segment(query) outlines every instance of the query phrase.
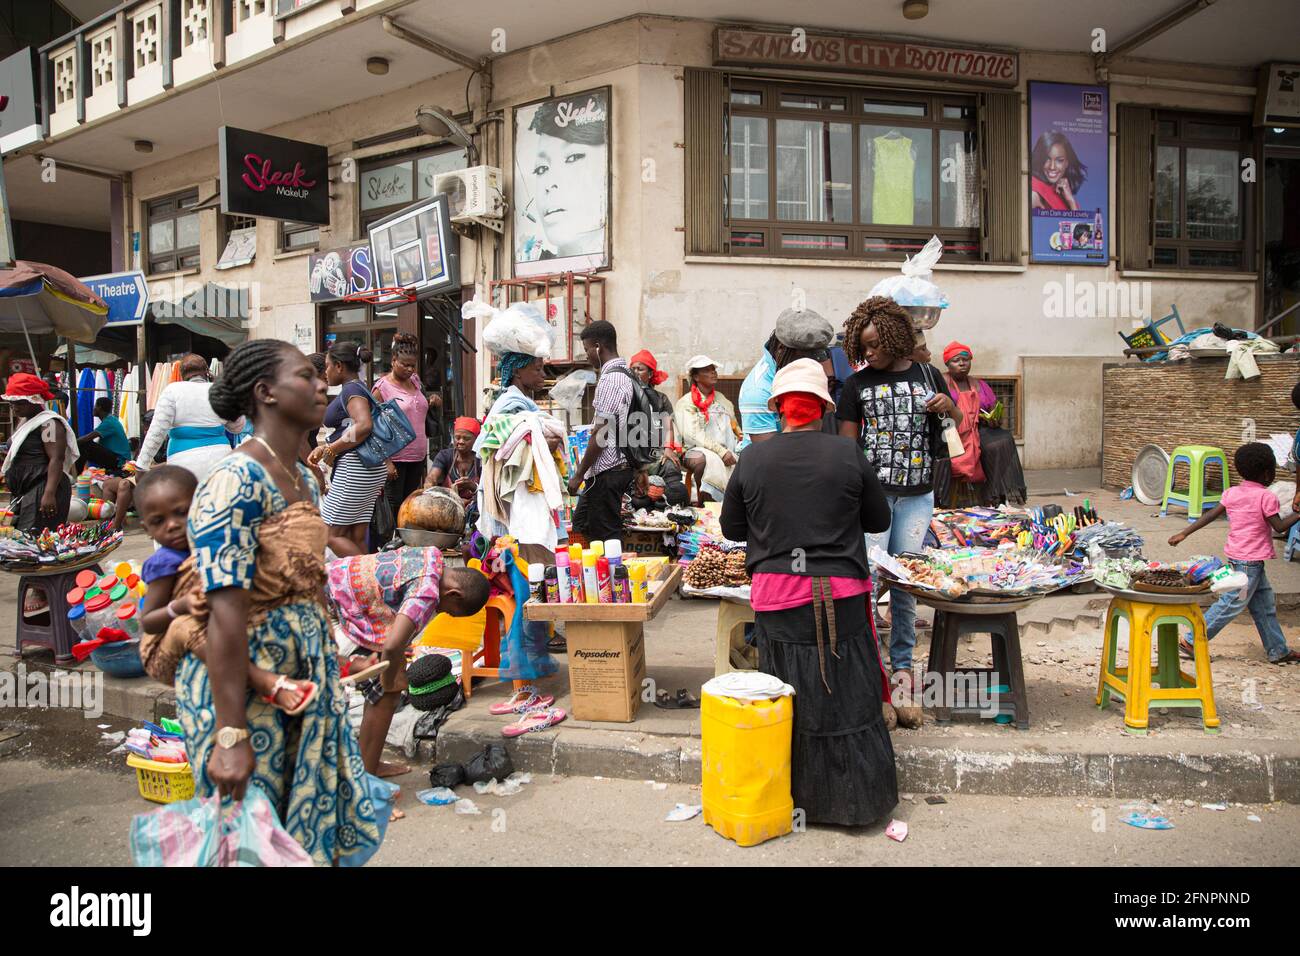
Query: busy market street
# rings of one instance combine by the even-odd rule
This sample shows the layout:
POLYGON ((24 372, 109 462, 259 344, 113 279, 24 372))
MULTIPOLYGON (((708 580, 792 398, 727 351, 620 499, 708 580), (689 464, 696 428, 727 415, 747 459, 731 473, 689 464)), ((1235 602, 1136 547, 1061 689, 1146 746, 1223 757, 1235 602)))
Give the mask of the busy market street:
POLYGON ((1015 901, 1024 935, 1037 929, 1238 931, 1281 925, 1286 884, 1271 869, 1300 866, 1300 74, 1294 46, 1295 0, 822 0, 795 6, 773 0, 532 0, 0 0, 0 865, 31 874, 11 904, 57 936, 78 928, 192 939, 189 898, 245 898, 228 919, 250 939, 306 945, 355 921, 277 918, 317 911, 325 884, 276 883, 290 909, 262 907, 255 875, 217 889, 213 869, 311 868, 331 882, 369 865, 374 900, 411 893, 414 868, 487 868, 530 896, 547 869, 762 866, 864 868, 885 888, 898 867, 971 868, 960 903, 979 910, 1015 901), (1071 875, 1077 886, 1025 875, 1037 867, 1071 875))

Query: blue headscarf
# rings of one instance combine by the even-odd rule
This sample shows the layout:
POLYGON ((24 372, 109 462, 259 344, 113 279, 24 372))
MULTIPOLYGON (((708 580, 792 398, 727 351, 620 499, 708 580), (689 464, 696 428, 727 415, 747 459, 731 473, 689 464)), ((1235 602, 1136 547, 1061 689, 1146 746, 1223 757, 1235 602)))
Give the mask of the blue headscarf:
POLYGON ((511 384, 514 376, 517 371, 535 361, 537 357, 517 352, 506 352, 501 355, 499 365, 499 378, 502 388, 508 388, 511 384))

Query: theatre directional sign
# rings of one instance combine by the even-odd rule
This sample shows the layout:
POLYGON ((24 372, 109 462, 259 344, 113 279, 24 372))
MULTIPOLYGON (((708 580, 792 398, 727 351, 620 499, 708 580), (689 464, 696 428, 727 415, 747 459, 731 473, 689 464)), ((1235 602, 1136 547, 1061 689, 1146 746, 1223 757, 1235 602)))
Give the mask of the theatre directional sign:
POLYGON ((79 280, 104 300, 108 306, 107 324, 117 326, 138 325, 143 323, 149 302, 148 287, 143 273, 139 271, 83 277, 79 280))

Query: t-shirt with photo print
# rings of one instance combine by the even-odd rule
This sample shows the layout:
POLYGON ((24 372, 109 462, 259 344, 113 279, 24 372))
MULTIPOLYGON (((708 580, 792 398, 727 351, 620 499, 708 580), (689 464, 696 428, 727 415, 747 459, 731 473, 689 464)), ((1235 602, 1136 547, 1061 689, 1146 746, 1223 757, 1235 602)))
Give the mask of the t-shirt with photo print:
POLYGON ((931 391, 949 394, 942 374, 932 366, 925 367, 914 363, 904 372, 880 372, 868 366, 855 373, 844 383, 837 409, 838 419, 858 423, 864 455, 873 464, 885 494, 902 496, 923 495, 933 490, 934 464, 931 449, 931 429, 937 427, 937 419, 925 411, 926 396, 931 391))

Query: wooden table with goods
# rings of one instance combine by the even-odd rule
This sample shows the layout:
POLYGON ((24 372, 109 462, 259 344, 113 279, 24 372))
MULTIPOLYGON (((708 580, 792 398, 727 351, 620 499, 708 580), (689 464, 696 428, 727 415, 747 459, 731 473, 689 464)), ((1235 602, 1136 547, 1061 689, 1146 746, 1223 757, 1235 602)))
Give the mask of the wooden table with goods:
POLYGON ((661 565, 659 576, 648 581, 649 593, 646 603, 560 603, 554 604, 529 602, 524 609, 525 619, 535 621, 565 622, 572 716, 581 720, 629 722, 635 719, 646 675, 644 640, 644 624, 658 615, 681 582, 682 570, 678 564, 661 565))

